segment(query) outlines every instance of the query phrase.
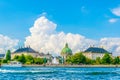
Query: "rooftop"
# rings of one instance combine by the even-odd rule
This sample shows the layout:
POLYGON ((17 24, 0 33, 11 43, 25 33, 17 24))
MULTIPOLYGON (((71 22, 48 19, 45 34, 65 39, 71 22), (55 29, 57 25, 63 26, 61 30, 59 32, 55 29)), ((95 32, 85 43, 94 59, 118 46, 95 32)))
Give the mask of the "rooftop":
POLYGON ((0 58, 4 58, 5 56, 5 54, 0 54, 0 58))
POLYGON ((102 48, 95 47, 91 47, 89 48, 83 52, 87 52, 96 53, 111 53, 106 50, 102 48))
POLYGON ((32 53, 38 53, 36 51, 29 47, 23 47, 25 48, 20 48, 15 51, 14 53, 19 53, 23 52, 32 53))

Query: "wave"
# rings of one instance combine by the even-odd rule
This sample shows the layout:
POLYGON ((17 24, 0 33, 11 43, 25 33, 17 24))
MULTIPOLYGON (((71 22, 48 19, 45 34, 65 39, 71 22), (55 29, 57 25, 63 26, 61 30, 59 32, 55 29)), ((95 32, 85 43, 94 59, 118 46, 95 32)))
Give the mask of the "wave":
POLYGON ((79 74, 92 75, 101 75, 114 74, 120 74, 120 71, 79 71, 69 70, 67 71, 66 72, 66 73, 70 73, 79 74))
POLYGON ((12 70, 0 69, 0 73, 30 73, 28 74, 32 73, 36 74, 34 73, 39 73, 43 74, 46 73, 44 74, 51 73, 55 73, 56 71, 47 70, 43 71, 44 70, 37 70, 39 71, 35 70, 34 71, 32 70, 12 70))

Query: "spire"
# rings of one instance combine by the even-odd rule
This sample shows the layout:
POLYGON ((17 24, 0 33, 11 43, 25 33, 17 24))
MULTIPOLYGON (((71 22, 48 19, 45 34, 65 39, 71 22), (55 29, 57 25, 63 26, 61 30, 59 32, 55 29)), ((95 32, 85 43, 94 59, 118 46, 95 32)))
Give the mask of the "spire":
POLYGON ((68 43, 67 44, 66 42, 65 47, 68 48, 68 43))
POLYGON ((29 44, 29 48, 32 48, 30 46, 29 44))

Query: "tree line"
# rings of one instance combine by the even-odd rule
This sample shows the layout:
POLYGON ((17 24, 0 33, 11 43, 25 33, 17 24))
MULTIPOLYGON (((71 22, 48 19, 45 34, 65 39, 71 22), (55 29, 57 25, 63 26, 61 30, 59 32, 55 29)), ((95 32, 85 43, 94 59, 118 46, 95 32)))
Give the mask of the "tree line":
POLYGON ((45 58, 37 58, 30 55, 26 55, 22 54, 18 56, 19 55, 15 55, 13 59, 11 59, 11 51, 9 49, 6 54, 5 59, 0 60, 1 63, 9 63, 11 61, 18 61, 22 63, 23 64, 43 64, 47 63, 47 59, 45 58))
MULTIPOLYGON (((89 64, 95 65, 106 64, 104 65, 111 64, 120 64, 120 58, 118 57, 113 57, 107 53, 105 53, 105 54, 102 58, 98 57, 94 60, 92 59, 90 59, 85 56, 84 56, 82 52, 79 52, 73 55, 69 56, 68 55, 65 61, 65 64, 70 64, 77 65, 84 64, 88 65, 86 64, 90 65, 89 64)), ((11 59, 11 52, 9 49, 6 54, 5 59, 0 60, 1 63, 9 63, 9 61, 18 61, 22 63, 23 64, 46 64, 48 60, 49 59, 43 58, 37 58, 30 55, 26 55, 22 54, 18 56, 19 55, 15 55, 13 59, 11 59)), ((62 63, 61 58, 57 58, 59 59, 59 63, 63 64, 62 63)))
POLYGON ((82 64, 91 64, 96 65, 103 64, 107 65, 108 64, 120 64, 120 58, 118 57, 114 57, 114 58, 110 55, 107 53, 105 53, 105 54, 102 58, 98 57, 94 60, 92 59, 90 59, 85 56, 84 56, 82 52, 79 52, 71 56, 69 56, 67 57, 66 62, 68 64, 79 64, 77 65, 82 64))

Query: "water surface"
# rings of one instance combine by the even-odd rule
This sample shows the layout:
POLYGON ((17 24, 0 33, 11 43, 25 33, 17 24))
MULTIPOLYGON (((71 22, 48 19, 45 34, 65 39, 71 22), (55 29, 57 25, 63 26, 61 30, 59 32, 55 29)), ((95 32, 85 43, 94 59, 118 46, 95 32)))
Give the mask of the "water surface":
POLYGON ((53 67, 22 67, 20 68, 0 68, 0 80, 120 80, 120 68, 69 68, 65 67, 67 68, 53 67))

